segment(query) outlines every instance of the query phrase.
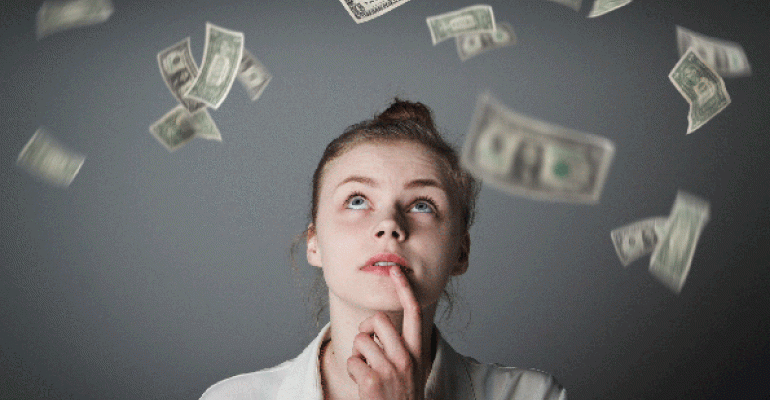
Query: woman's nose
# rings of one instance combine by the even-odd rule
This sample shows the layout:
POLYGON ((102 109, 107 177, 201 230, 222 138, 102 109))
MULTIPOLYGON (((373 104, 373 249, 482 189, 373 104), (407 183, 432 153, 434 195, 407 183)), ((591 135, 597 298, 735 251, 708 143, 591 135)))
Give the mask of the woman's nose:
POLYGON ((379 239, 391 237, 397 241, 402 241, 406 239, 407 233, 405 226, 405 219, 398 212, 394 212, 382 219, 376 227, 375 232, 375 236, 379 239))

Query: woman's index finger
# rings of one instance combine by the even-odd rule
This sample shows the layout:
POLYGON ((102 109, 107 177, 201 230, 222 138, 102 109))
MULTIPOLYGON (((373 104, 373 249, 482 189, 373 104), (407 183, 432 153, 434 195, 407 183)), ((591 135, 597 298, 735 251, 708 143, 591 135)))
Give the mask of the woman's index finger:
POLYGON ((396 290, 404 309, 403 326, 403 337, 407 347, 414 357, 419 361, 421 356, 421 347, 422 343, 421 330, 422 317, 421 314, 421 309, 410 284, 406 277, 401 270, 399 266, 393 266, 391 270, 391 277, 396 283, 396 290))

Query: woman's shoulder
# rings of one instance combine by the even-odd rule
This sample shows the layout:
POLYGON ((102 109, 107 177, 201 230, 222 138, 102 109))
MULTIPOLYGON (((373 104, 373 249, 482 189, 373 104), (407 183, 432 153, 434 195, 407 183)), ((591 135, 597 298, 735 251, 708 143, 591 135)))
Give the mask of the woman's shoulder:
POLYGON ((222 380, 209 387, 201 396, 199 400, 247 400, 270 399, 274 398, 277 391, 285 377, 288 373, 292 360, 288 360, 278 365, 253 372, 236 375, 222 380))
POLYGON ((208 388, 199 400, 272 400, 278 398, 308 398, 307 394, 314 390, 314 380, 318 375, 318 353, 321 341, 328 334, 329 324, 327 324, 310 344, 297 356, 272 367, 249 373, 234 376, 218 382, 208 388))
POLYGON ((529 368, 510 367, 496 363, 484 364, 470 357, 462 356, 466 359, 469 374, 475 389, 483 392, 482 398, 495 398, 502 394, 506 394, 504 398, 514 400, 523 399, 566 400, 566 391, 553 375, 540 370, 529 368))

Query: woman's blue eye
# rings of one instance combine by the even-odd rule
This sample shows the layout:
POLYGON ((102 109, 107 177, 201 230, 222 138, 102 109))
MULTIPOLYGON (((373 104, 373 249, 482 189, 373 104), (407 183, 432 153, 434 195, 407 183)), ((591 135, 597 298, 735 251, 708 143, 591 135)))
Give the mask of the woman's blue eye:
POLYGON ((363 209, 362 205, 363 206, 365 206, 365 199, 357 194, 357 196, 351 197, 348 203, 348 204, 353 207, 349 207, 347 208, 359 209, 363 209))
MULTIPOLYGON (((362 210, 367 208, 367 202, 366 198, 362 195, 358 194, 353 194, 348 197, 346 204, 346 208, 358 210, 362 210)), ((419 213, 435 213, 431 202, 426 200, 421 200, 414 204, 412 209, 419 213)))
POLYGON ((429 203, 422 201, 415 205, 413 209, 418 209, 419 211, 417 212, 432 212, 432 210, 429 204, 429 203), (419 207, 419 206, 423 206, 424 207, 419 207))

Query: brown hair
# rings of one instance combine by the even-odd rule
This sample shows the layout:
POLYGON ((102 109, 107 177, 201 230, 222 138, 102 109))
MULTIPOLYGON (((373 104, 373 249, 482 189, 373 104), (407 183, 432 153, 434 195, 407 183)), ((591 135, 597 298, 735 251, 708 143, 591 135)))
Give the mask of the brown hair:
MULTIPOLYGON (((308 219, 315 227, 322 178, 327 164, 361 143, 386 143, 400 141, 409 141, 424 145, 433 153, 437 162, 448 178, 449 189, 453 204, 460 212, 465 229, 469 231, 475 216, 475 204, 481 185, 462 167, 456 150, 444 140, 435 127, 430 108, 419 102, 404 101, 396 97, 387 109, 373 118, 350 126, 327 146, 313 175, 311 205, 308 219)), ((313 314, 315 325, 319 328, 320 315, 328 305, 328 288, 323 277, 323 271, 317 267, 313 283, 307 294, 307 304, 314 304, 313 314)), ((294 255, 296 248, 307 240, 308 228, 294 237, 289 252, 296 282, 299 273, 294 255)), ((453 297, 445 288, 442 294, 442 299, 446 296, 450 317, 453 305, 453 297)))

